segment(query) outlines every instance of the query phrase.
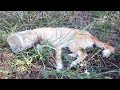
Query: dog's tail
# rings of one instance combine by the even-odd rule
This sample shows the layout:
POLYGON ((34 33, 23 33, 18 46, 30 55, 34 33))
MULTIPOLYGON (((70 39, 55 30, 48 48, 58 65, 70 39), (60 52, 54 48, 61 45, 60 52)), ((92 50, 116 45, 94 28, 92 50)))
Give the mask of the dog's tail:
POLYGON ((93 36, 92 35, 92 39, 95 45, 97 45, 99 47, 104 49, 103 52, 103 57, 109 57, 111 53, 114 53, 115 52, 115 48, 114 47, 109 45, 106 43, 101 42, 99 39, 93 36))

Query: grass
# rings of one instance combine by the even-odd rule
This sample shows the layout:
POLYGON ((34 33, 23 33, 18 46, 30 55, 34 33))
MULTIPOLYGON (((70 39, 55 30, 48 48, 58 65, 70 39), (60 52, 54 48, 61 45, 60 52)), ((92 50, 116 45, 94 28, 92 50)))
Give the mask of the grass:
MULTIPOLYGON (((111 79, 113 78, 115 79, 120 78, 120 68, 119 70, 120 64, 119 60, 120 56, 120 12, 116 11, 1 11, 0 14, 0 78, 2 79, 17 78, 23 78, 48 79, 103 79, 107 78, 111 79), (60 72, 56 72, 55 67, 55 55, 54 51, 55 51, 54 47, 48 42, 45 43, 43 47, 39 46, 35 46, 32 48, 28 50, 26 50, 18 54, 14 54, 12 53, 8 44, 6 40, 8 36, 12 33, 19 31, 27 30, 42 27, 68 27, 72 28, 83 29, 87 26, 91 24, 91 23, 94 24, 90 27, 86 29, 91 32, 94 36, 98 37, 99 39, 112 45, 116 48, 116 52, 107 59, 106 58, 102 58, 101 54, 102 53, 97 51, 101 48, 96 47, 93 49, 87 49, 86 52, 88 53, 88 57, 86 58, 87 64, 87 68, 90 74, 89 75, 82 72, 86 69, 78 65, 73 69, 71 69, 67 67, 75 58, 73 58, 64 53, 62 55, 64 70, 60 72)), ((69 50, 64 50, 67 51, 69 50)))

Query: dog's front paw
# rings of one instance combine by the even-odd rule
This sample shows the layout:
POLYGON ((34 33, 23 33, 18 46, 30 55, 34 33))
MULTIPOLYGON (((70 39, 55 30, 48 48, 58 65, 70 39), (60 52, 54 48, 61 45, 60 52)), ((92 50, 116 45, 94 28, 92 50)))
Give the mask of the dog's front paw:
POLYGON ((57 71, 60 71, 62 68, 63 70, 63 68, 62 64, 58 64, 56 68, 57 71))
POLYGON ((74 61, 70 64, 70 67, 72 67, 78 64, 74 61))

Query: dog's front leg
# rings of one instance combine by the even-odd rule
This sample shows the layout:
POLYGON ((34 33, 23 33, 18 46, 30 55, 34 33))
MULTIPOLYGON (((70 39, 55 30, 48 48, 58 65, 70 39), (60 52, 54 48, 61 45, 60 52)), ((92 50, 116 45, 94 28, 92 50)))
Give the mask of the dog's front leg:
POLYGON ((78 55, 77 59, 70 64, 70 67, 72 67, 80 63, 81 62, 86 58, 87 54, 83 52, 79 46, 73 46, 75 47, 71 46, 70 49, 72 52, 78 55))
POLYGON ((56 65, 56 70, 59 71, 62 69, 63 69, 62 63, 61 56, 62 51, 61 48, 57 48, 56 53, 56 63, 57 67, 56 65))

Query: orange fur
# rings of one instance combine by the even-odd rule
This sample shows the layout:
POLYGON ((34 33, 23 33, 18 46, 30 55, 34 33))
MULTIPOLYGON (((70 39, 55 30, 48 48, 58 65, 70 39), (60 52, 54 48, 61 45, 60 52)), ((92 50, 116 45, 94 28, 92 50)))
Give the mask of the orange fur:
POLYGON ((37 42, 43 43, 46 39, 50 41, 53 46, 57 49, 56 52, 56 61, 57 67, 56 65, 57 70, 63 69, 62 68, 61 53, 61 49, 64 47, 69 47, 70 50, 74 53, 78 55, 78 58, 74 61, 71 63, 70 67, 71 67, 77 64, 81 61, 85 59, 87 55, 86 53, 82 52, 81 48, 82 49, 85 49, 89 47, 92 47, 94 43, 95 44, 101 48, 103 48, 104 49, 103 54, 104 57, 109 57, 109 55, 115 51, 115 48, 107 44, 102 42, 96 37, 92 35, 87 31, 81 31, 77 29, 67 28, 53 28, 49 27, 47 28, 43 27, 45 28, 40 28, 32 30, 23 31, 15 33, 10 36, 9 36, 7 40, 11 48, 14 53, 17 53, 23 50, 27 49, 31 47, 37 42), (16 47, 19 46, 21 47, 16 47), (14 35, 14 39, 13 37, 14 35), (22 42, 19 42, 20 41, 22 42))

